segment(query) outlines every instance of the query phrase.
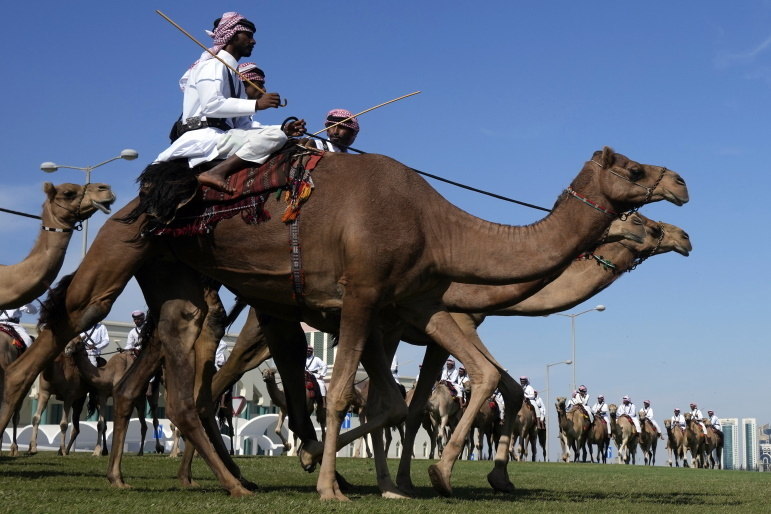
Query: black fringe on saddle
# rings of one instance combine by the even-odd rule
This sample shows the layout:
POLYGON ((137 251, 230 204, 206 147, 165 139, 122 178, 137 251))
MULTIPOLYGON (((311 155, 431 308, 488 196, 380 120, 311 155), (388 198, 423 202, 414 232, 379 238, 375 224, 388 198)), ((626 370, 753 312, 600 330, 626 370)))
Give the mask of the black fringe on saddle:
POLYGON ((238 317, 241 313, 248 305, 242 298, 236 297, 234 305, 225 317, 224 326, 228 327, 233 324, 238 317))
MULTIPOLYGON (((129 224, 136 222, 143 214, 149 214, 151 218, 165 220, 172 219, 179 205, 193 196, 196 192, 198 185, 196 174, 213 167, 213 163, 204 163, 193 170, 189 168, 187 159, 176 159, 171 161, 151 164, 145 168, 136 181, 140 184, 139 205, 123 217, 115 219, 119 222, 129 224)), ((151 219, 146 218, 140 228, 140 233, 144 233, 146 226, 151 219)))
POLYGON ((74 272, 61 278, 54 288, 50 289, 48 295, 41 305, 41 312, 37 326, 39 331, 52 320, 64 314, 65 296, 68 288, 74 276, 74 272))

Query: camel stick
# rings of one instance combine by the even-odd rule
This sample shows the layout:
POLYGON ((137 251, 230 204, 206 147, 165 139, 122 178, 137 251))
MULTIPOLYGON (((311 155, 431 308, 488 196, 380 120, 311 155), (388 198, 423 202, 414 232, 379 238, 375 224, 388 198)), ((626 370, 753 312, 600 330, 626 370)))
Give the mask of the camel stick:
MULTIPOLYGON (((215 54, 207 47, 200 42, 192 35, 162 12, 159 10, 154 11, 166 20, 208 53, 232 71, 243 81, 255 88, 263 94, 267 94, 265 90, 250 80, 246 78, 234 68, 227 63, 215 54)), ((285 107, 287 103, 285 98, 284 103, 279 105, 281 107, 285 107)))
POLYGON ((376 109, 386 105, 400 100, 417 94, 421 93, 421 91, 416 91, 388 101, 387 101, 346 118, 310 135, 317 136, 318 134, 338 125, 350 120, 358 116, 376 109))

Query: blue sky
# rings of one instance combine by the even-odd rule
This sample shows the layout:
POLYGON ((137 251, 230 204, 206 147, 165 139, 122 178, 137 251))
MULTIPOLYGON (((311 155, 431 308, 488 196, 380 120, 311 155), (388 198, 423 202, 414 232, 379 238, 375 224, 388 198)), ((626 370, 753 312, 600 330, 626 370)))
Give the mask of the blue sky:
MULTIPOLYGON (((683 174, 693 199, 688 205, 654 204, 641 212, 688 230, 695 249, 689 258, 669 254, 653 258, 571 313, 604 304, 608 309, 577 318, 578 381, 613 402, 628 393, 638 405, 650 398, 659 419, 692 401, 725 417, 756 417, 759 423, 771 421, 768 374, 762 352, 769 342, 769 235, 763 224, 771 219, 769 203, 760 198, 770 188, 768 149, 771 73, 771 1, 595 2, 486 2, 474 5, 449 2, 260 2, 220 4, 195 0, 186 2, 51 2, 6 5, 2 145, 0 207, 38 214, 44 180, 82 182, 84 173, 66 169, 49 176, 38 169, 43 160, 80 167, 101 162, 128 147, 140 152, 137 162, 116 161, 94 171, 92 180, 111 183, 122 205, 136 194, 135 176, 167 145, 167 134, 182 105, 176 80, 201 52, 153 11, 159 8, 203 41, 213 19, 226 10, 238 10, 258 25, 253 59, 267 72, 268 89, 288 98, 289 107, 259 114, 264 123, 279 123, 288 116, 304 117, 311 131, 320 130, 325 111, 339 106, 356 112, 418 89, 423 93, 363 116, 357 148, 391 156, 413 167, 538 205, 549 207, 594 151, 608 145, 635 160, 666 166, 683 174)), ((481 329, 482 338, 514 375, 526 374, 544 395, 546 364, 570 358, 570 323, 565 317, 488 319, 481 329)), ((452 202, 486 220, 528 225, 543 213, 437 183, 435 187, 452 202)), ((23 259, 38 233, 37 221, 2 214, 0 261, 6 265, 23 259)), ((129 312, 145 304, 133 286, 118 301, 109 319, 130 321, 129 312)), ((551 368, 551 396, 567 394, 573 374, 567 365, 551 368)), ((416 373, 419 351, 405 347, 399 353, 402 374, 416 373)), ((75 235, 63 272, 72 272, 80 259, 80 235, 75 235)), ((91 238, 106 217, 97 213, 90 224, 91 238)))

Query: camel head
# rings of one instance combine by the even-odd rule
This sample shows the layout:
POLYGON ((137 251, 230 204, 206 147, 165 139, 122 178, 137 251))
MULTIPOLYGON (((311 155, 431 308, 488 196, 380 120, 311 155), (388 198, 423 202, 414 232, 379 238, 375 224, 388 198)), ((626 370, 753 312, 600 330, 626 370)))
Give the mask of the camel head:
POLYGON ((647 417, 645 411, 641 409, 641 410, 638 411, 638 417, 640 421, 641 425, 646 418, 647 417))
POLYGON ((266 382, 275 382, 275 375, 277 371, 275 368, 268 368, 264 370, 263 369, 262 374, 263 380, 266 382))
POLYGON ((564 397, 557 397, 555 403, 555 405, 558 411, 563 412, 566 410, 566 398, 564 397))
POLYGON ((636 213, 625 217, 614 220, 609 227, 608 232, 603 242, 606 243, 627 240, 633 241, 638 243, 642 243, 646 235, 646 229, 645 224, 641 216, 636 213))
POLYGON ((621 154, 614 152, 610 147, 604 147, 602 150, 595 152, 571 186, 573 190, 580 193, 584 188, 587 181, 598 181, 599 189, 605 192, 606 199, 613 202, 617 212, 624 212, 648 203, 666 200, 679 206, 688 202, 689 194, 685 182, 679 174, 660 166, 638 163, 621 154))
POLYGON ((66 346, 63 352, 65 356, 74 356, 75 354, 84 350, 84 345, 79 335, 69 341, 66 346))
POLYGON ((671 419, 668 418, 664 420, 664 424, 666 429, 671 429, 672 423, 671 424, 671 419))
POLYGON ((623 244, 635 255, 637 261, 635 265, 638 265, 650 256, 674 251, 682 255, 687 256, 692 248, 688 234, 678 227, 667 223, 654 221, 640 214, 636 214, 644 222, 645 235, 642 242, 628 241, 623 244))
POLYGON ((48 198, 43 207, 44 216, 48 213, 63 224, 71 226, 92 216, 98 210, 110 215, 110 207, 116 198, 109 185, 100 183, 90 183, 85 186, 71 183, 65 183, 55 186, 51 182, 46 182, 43 188, 48 198))
POLYGON ((687 257, 692 249, 692 245, 688 233, 677 226, 662 222, 658 222, 664 232, 664 236, 661 242, 660 248, 658 253, 663 253, 667 251, 673 251, 687 257))
POLYGON ((617 415, 617 405, 615 404, 609 404, 608 407, 609 413, 612 418, 615 418, 617 415))

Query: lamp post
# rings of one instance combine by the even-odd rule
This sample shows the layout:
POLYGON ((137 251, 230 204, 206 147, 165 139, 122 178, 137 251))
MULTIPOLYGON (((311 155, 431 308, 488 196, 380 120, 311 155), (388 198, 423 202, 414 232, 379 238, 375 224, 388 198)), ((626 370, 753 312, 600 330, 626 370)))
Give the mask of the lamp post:
POLYGON ((550 367, 562 364, 570 365, 574 362, 571 360, 565 360, 546 365, 546 416, 545 420, 546 430, 546 459, 549 460, 549 442, 550 436, 548 426, 549 428, 549 419, 551 410, 550 399, 549 371, 550 367))
POLYGON ((571 330, 572 352, 573 374, 572 389, 576 391, 576 353, 575 330, 575 318, 588 312, 597 311, 602 312, 607 308, 603 305, 597 305, 596 307, 577 313, 570 314, 556 313, 557 315, 570 318, 571 322, 571 330))
MULTIPOLYGON (((134 160, 138 158, 138 151, 131 149, 123 149, 119 155, 97 164, 85 167, 79 167, 60 165, 50 161, 44 162, 40 165, 40 169, 48 173, 52 173, 61 168, 74 169, 86 172, 86 179, 85 184, 88 185, 91 179, 91 172, 96 168, 118 159, 130 160, 134 160)), ((88 218, 83 223, 82 259, 85 255, 87 250, 88 230, 88 218)))

